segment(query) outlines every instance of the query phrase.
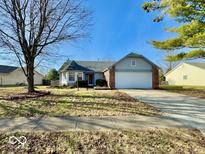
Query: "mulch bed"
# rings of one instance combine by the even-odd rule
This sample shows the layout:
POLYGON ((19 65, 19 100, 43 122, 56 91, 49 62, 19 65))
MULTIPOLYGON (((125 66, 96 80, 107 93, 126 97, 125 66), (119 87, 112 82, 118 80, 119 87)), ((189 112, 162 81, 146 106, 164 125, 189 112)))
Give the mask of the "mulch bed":
POLYGON ((30 98, 36 98, 45 96, 50 95, 50 92, 48 91, 36 91, 32 93, 22 93, 14 95, 6 96, 7 97, 2 97, 2 99, 7 100, 16 100, 30 98))
POLYGON ((94 87, 95 90, 111 90, 111 88, 107 87, 94 87))

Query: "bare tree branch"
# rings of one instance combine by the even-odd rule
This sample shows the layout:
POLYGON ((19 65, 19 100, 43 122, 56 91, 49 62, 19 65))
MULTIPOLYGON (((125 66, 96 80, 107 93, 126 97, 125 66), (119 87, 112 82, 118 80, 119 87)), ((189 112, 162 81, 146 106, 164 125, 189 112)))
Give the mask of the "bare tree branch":
POLYGON ((39 66, 42 60, 38 61, 35 67, 35 59, 42 59, 46 55, 50 55, 49 50, 45 50, 51 45, 58 44, 64 41, 73 41, 83 37, 87 37, 89 33, 88 29, 90 25, 90 12, 83 7, 82 1, 78 0, 1 0, 0 3, 0 47, 4 49, 9 53, 13 53, 17 58, 30 86, 31 87, 29 91, 34 91, 33 85, 33 71, 36 66, 39 66), (26 66, 25 68, 24 63, 26 66))

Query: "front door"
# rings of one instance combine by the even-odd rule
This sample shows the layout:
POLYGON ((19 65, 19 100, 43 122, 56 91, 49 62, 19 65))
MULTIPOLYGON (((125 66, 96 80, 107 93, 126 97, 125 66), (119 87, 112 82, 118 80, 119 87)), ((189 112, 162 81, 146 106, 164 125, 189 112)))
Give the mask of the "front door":
POLYGON ((88 74, 88 85, 93 85, 93 74, 88 74))

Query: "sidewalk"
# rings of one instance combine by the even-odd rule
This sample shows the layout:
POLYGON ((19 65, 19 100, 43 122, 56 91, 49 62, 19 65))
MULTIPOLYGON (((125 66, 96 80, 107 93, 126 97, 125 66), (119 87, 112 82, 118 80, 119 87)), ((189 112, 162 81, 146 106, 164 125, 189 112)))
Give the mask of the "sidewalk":
MULTIPOLYGON (((187 126, 181 122, 175 120, 168 117, 158 117, 136 116, 116 116, 114 117, 34 117, 28 118, 24 117, 14 118, 6 118, 0 119, 0 132, 13 132, 20 131, 31 132, 38 131, 65 131, 86 130, 95 130, 118 129, 129 129, 133 130, 141 128, 192 128, 191 126, 187 126)), ((205 132, 204 130, 200 129, 201 131, 205 132)))

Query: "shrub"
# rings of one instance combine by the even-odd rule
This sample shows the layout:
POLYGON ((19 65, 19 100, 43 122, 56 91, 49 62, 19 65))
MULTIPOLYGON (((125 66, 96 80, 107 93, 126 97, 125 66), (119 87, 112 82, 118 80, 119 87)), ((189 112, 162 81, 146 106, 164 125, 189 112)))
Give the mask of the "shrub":
POLYGON ((43 79, 42 82, 43 85, 50 85, 50 83, 51 85, 50 80, 43 79))
POLYGON ((88 82, 86 80, 82 80, 80 81, 76 81, 75 85, 77 88, 77 86, 81 87, 85 87, 84 88, 88 86, 88 82))
POLYGON ((107 87, 107 81, 104 79, 97 79, 96 82, 96 86, 105 87, 107 87))
POLYGON ((47 77, 47 79, 51 81, 52 80, 59 80, 59 74, 57 70, 56 69, 52 69, 48 72, 47 77))

